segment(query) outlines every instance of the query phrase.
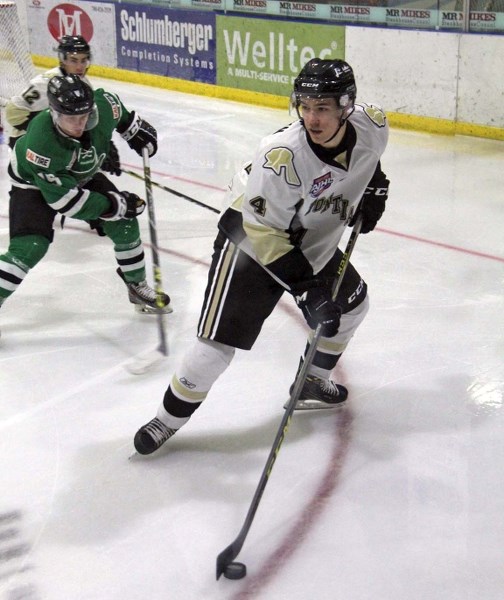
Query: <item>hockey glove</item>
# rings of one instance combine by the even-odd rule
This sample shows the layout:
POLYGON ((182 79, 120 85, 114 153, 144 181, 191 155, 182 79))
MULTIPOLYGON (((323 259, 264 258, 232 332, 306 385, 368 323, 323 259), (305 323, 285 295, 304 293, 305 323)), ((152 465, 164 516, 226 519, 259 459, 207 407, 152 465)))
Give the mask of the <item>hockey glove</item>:
POLYGON ((291 288, 296 302, 310 328, 315 329, 320 323, 321 327, 321 335, 325 337, 332 337, 336 335, 339 328, 341 313, 341 308, 338 303, 332 300, 331 289, 321 281, 317 280, 313 280, 309 282, 302 282, 296 285, 291 288))
POLYGON ((122 171, 121 170, 120 160, 119 155, 117 148, 111 140, 110 145, 109 153, 102 164, 101 169, 113 175, 120 176, 122 171))
POLYGON ((388 197, 389 181, 382 172, 381 178, 373 181, 371 185, 367 187, 355 216, 349 224, 352 228, 355 223, 357 215, 362 213, 362 224, 360 232, 364 234, 373 230, 380 219, 385 209, 385 204, 388 197))
POLYGON ((146 205, 144 200, 135 194, 126 191, 118 192, 110 191, 106 194, 111 203, 110 209, 105 213, 100 216, 101 219, 109 221, 114 221, 122 219, 132 219, 140 215, 144 210, 146 205))
POLYGON ((146 147, 150 156, 156 155, 157 149, 157 132, 155 128, 151 126, 148 122, 142 119, 132 111, 130 115, 130 120, 125 130, 124 131, 118 130, 121 135, 127 142, 129 146, 141 156, 143 147, 146 147))
POLYGON ((106 236, 106 234, 100 222, 100 219, 94 219, 89 221, 88 222, 91 230, 96 230, 98 236, 106 236))

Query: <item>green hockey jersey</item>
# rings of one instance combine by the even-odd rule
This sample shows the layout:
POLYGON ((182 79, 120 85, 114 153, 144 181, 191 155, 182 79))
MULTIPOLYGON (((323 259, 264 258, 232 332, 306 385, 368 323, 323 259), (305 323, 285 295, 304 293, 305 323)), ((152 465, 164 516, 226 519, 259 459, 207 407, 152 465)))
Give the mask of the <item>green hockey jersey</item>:
POLYGON ((131 113, 126 109, 117 95, 99 88, 93 94, 98 113, 98 121, 95 127, 85 132, 79 140, 66 136, 59 131, 54 124, 49 110, 42 111, 31 122, 25 135, 16 142, 8 171, 14 186, 22 188, 40 190, 45 200, 53 209, 67 217, 85 220, 97 219, 110 208, 110 200, 101 193, 83 188, 99 170, 109 151, 110 143, 114 130, 125 131, 131 118, 131 113))

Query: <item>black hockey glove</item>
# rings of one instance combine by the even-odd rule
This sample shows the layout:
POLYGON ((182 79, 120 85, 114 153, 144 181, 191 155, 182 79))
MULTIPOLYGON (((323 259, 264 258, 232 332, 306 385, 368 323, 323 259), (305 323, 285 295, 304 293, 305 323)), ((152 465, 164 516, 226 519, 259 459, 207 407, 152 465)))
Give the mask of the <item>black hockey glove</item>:
POLYGON ((113 175, 120 176, 122 171, 121 170, 120 160, 119 155, 117 148, 111 140, 110 145, 109 153, 102 164, 101 169, 113 175))
POLYGON ((141 156, 144 146, 148 149, 149 156, 155 155, 157 151, 157 130, 146 121, 141 118, 132 111, 130 115, 130 119, 125 129, 116 129, 127 142, 129 146, 141 156))
POLYGON ((106 234, 100 222, 100 219, 93 219, 88 222, 91 230, 96 230, 97 234, 100 236, 106 236, 106 234))
POLYGON ((361 200, 358 210, 349 224, 352 228, 355 223, 357 215, 362 213, 362 224, 360 232, 364 234, 373 230, 380 219, 385 209, 385 204, 388 197, 389 181, 383 173, 380 178, 372 181, 366 190, 361 200))
POLYGON ((144 200, 135 194, 126 191, 118 192, 110 191, 106 194, 111 203, 110 209, 101 215, 100 218, 104 220, 113 221, 124 219, 132 219, 140 215, 144 210, 146 205, 144 200))
POLYGON ((341 308, 338 303, 332 300, 332 294, 330 288, 323 282, 319 280, 314 280, 307 282, 302 282, 291 287, 295 300, 298 306, 301 310, 306 321, 311 329, 316 329, 318 324, 322 324, 321 335, 325 337, 332 337, 336 335, 339 328, 341 313, 341 308))

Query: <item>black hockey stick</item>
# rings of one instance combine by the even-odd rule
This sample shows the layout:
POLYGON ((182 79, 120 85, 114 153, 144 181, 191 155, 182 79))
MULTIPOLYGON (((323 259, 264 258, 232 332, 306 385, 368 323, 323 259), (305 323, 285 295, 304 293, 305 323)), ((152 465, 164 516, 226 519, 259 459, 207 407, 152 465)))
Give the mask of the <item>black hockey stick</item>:
POLYGON ((154 283, 154 287, 156 294, 157 316, 160 342, 159 347, 159 351, 163 356, 168 356, 168 346, 165 328, 163 308, 163 296, 162 277, 160 265, 157 232, 151 176, 149 155, 148 150, 145 146, 142 151, 146 197, 147 203, 152 256, 154 283))
POLYGON ((164 305, 162 296, 163 292, 162 285, 162 278, 160 266, 158 241, 157 240, 157 230, 152 189, 149 155, 147 149, 143 147, 142 152, 144 175, 141 179, 145 182, 146 197, 148 212, 149 228, 151 244, 154 284, 154 288, 156 295, 157 317, 159 337, 159 344, 157 348, 134 358, 124 367, 131 373, 137 375, 144 374, 160 363, 169 354, 163 309, 164 305))
MULTIPOLYGON (((221 211, 189 196, 171 188, 164 185, 151 180, 151 185, 155 186, 171 194, 189 201, 197 205, 207 209, 215 213, 219 214, 221 211)), ((146 178, 139 174, 135 172, 121 167, 121 171, 138 179, 145 181, 146 178)))
MULTIPOLYGON (((216 569, 217 581, 223 573, 232 579, 237 579, 246 575, 246 567, 241 563, 232 562, 240 552, 252 523, 278 454, 288 429, 294 410, 302 389, 306 375, 315 355, 317 344, 321 335, 321 325, 319 324, 314 333, 312 340, 301 367, 297 375, 289 401, 286 408, 260 479, 241 530, 235 540, 217 556, 216 569)), ((340 288, 361 228, 361 217, 358 217, 350 236, 344 253, 342 257, 334 280, 332 296, 335 300, 340 288)))

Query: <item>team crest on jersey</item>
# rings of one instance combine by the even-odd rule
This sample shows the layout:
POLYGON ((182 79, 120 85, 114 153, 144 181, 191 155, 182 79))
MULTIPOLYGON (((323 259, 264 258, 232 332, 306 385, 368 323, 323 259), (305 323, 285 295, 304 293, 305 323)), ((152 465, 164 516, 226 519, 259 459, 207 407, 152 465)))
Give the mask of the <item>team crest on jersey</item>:
POLYGON ((117 101, 114 96, 108 93, 103 94, 105 98, 109 103, 112 109, 112 114, 114 119, 117 120, 120 118, 121 112, 120 107, 117 101))
POLYGON ((278 176, 283 176, 288 185, 300 187, 301 183, 294 164, 294 157, 293 153, 289 148, 281 147, 271 148, 266 154, 263 168, 272 170, 278 176))
POLYGON ((51 158, 40 155, 30 149, 27 149, 26 154, 26 160, 36 165, 44 168, 48 168, 51 162, 51 158))
POLYGON ((313 182, 309 192, 309 196, 313 198, 317 198, 321 193, 330 187, 334 180, 331 173, 329 172, 316 179, 313 182))
POLYGON ((93 145, 91 148, 87 149, 80 147, 76 155, 76 158, 71 167, 71 171, 77 175, 88 175, 99 168, 105 157, 105 153, 98 156, 95 148, 93 145))
POLYGON ((380 107, 372 104, 367 104, 363 103, 362 105, 364 113, 374 124, 381 128, 385 126, 386 122, 386 116, 380 107))

